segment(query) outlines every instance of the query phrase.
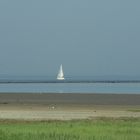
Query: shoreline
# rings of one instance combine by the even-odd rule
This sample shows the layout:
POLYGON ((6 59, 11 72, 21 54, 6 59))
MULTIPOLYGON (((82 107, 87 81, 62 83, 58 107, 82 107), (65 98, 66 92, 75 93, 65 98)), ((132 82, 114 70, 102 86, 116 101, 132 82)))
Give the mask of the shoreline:
POLYGON ((135 118, 140 118, 140 94, 86 94, 88 93, 83 94, 77 93, 73 94, 69 93, 41 93, 43 94, 37 93, 0 93, 0 120, 4 119, 9 120, 7 119, 20 120, 63 120, 84 119, 91 119, 101 117, 118 118, 122 117, 135 118))
POLYGON ((140 94, 109 94, 85 93, 0 93, 0 104, 5 103, 43 103, 56 103, 64 104, 62 103, 75 104, 85 104, 102 105, 140 105, 140 94))

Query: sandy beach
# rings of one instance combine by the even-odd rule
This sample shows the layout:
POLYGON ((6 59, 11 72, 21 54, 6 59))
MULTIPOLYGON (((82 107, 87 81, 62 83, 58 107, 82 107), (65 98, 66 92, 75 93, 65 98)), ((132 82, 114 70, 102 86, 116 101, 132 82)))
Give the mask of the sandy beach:
POLYGON ((0 93, 0 119, 14 119, 35 120, 61 120, 82 119, 91 119, 97 117, 140 117, 140 94, 94 94, 66 93, 15 93, 0 93))

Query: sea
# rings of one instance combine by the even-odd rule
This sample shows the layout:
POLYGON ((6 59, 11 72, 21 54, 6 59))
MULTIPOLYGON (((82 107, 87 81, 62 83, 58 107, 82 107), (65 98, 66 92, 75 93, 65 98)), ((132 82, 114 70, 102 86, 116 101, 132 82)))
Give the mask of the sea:
POLYGON ((116 78, 99 77, 85 76, 78 76, 80 77, 72 76, 66 77, 65 80, 60 81, 55 79, 57 78, 56 77, 50 76, 1 76, 0 79, 0 93, 87 93, 108 94, 140 94, 140 80, 135 78, 134 79, 130 78, 123 78, 121 79, 120 77, 116 78))

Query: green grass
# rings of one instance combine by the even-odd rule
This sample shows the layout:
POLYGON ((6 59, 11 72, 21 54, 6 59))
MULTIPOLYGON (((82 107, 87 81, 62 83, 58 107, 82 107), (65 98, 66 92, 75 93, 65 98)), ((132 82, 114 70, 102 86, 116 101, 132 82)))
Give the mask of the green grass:
POLYGON ((0 140, 140 140, 140 119, 122 119, 113 119, 101 118, 99 119, 90 120, 86 120, 60 121, 39 121, 41 122, 11 121, 0 121, 0 140))
POLYGON ((140 109, 130 109, 126 111, 135 112, 140 112, 140 109))

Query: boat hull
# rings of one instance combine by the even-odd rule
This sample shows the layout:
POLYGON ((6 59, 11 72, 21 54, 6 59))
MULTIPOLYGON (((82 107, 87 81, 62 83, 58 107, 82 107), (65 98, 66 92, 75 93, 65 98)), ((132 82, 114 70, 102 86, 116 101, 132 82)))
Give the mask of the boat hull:
POLYGON ((66 78, 63 77, 59 78, 61 77, 57 78, 57 80, 64 80, 66 78))

